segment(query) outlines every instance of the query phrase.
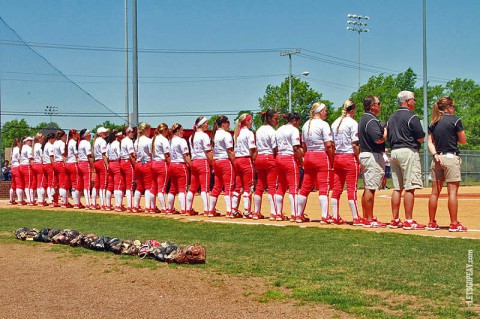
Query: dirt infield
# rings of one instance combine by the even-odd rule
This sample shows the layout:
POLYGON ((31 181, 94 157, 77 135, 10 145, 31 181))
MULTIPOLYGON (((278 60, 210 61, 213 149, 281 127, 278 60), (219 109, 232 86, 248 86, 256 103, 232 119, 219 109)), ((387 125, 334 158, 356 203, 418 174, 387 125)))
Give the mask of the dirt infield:
MULTIPOLYGON (((459 189, 459 209, 458 218, 469 230, 468 232, 456 233, 448 232, 449 218, 447 205, 446 188, 444 188, 438 204, 437 221, 442 229, 436 231, 391 229, 387 228, 381 229, 369 229, 358 226, 344 225, 320 225, 319 221, 321 216, 317 193, 311 193, 308 200, 306 212, 313 222, 299 224, 287 222, 272 222, 267 219, 254 221, 253 220, 237 219, 233 220, 222 217, 210 218, 199 216, 182 217, 178 215, 148 214, 136 214, 164 218, 175 218, 186 221, 198 221, 236 223, 260 223, 270 225, 297 225, 301 227, 326 227, 360 229, 368 231, 389 232, 430 236, 471 238, 480 239, 480 220, 479 216, 480 194, 480 186, 466 186, 459 189)), ((374 213, 380 221, 389 223, 391 219, 390 201, 392 190, 381 190, 376 193, 374 213)), ((423 224, 428 223, 428 202, 431 189, 425 188, 416 192, 414 211, 414 219, 423 224)), ((339 203, 341 217, 348 221, 352 219, 345 192, 339 203)), ((269 216, 269 207, 267 196, 263 195, 262 212, 265 216, 269 216)), ((200 196, 195 196, 194 207, 199 212, 203 210, 200 196)), ((216 204, 219 212, 225 213, 225 204, 221 196, 216 204)), ((289 216, 290 207, 287 197, 284 202, 284 214, 289 216)), ((54 209, 49 207, 15 206, 24 209, 54 209)), ((97 211, 87 211, 92 213, 115 214, 129 214, 124 213, 97 211)), ((361 200, 362 190, 358 190, 358 206, 361 213, 361 200)), ((7 204, 7 199, 0 201, 0 207, 13 207, 7 204)), ((400 219, 404 219, 403 206, 400 211, 400 219)))
POLYGON ((299 305, 292 302, 258 302, 259 297, 269 289, 263 279, 217 275, 190 267, 180 267, 172 268, 160 262, 156 270, 125 266, 119 256, 108 254, 94 254, 74 256, 70 254, 54 251, 58 246, 43 244, 33 246, 21 244, 0 245, 0 266, 2 270, 2 285, 0 285, 0 318, 63 318, 67 317, 96 318, 226 318, 352 318, 345 313, 333 310, 324 305, 311 303, 299 305))

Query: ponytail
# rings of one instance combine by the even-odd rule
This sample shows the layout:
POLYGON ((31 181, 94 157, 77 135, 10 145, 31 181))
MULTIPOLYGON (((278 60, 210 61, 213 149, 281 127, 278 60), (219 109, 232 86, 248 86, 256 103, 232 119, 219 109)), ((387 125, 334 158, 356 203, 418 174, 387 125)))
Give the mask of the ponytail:
POLYGON ((354 100, 348 99, 344 102, 342 109, 342 114, 341 119, 336 129, 337 134, 338 133, 342 122, 344 121, 342 120, 346 117, 347 113, 355 109, 356 107, 354 100))
POLYGON ((448 97, 442 97, 436 101, 433 106, 432 111, 432 119, 431 124, 433 125, 437 123, 443 116, 446 112, 446 108, 450 105, 454 106, 454 101, 452 98, 448 97))
POLYGON ((241 128, 243 128, 248 120, 251 119, 251 115, 247 113, 243 113, 237 118, 235 122, 234 138, 234 142, 235 146, 237 144, 237 140, 240 133, 241 128))
MULTIPOLYGON (((34 150, 35 144, 40 143, 40 140, 43 138, 45 142, 45 135, 43 133, 39 132, 35 134, 34 139, 34 143, 32 149, 32 158, 34 155, 34 150)), ((41 145, 41 148, 43 148, 43 141, 41 145)))
POLYGON ((183 126, 182 125, 178 123, 174 123, 170 129, 169 132, 169 138, 172 139, 179 130, 183 128, 183 126))
POLYGON ((274 115, 278 113, 277 111, 272 109, 269 109, 266 111, 261 112, 261 120, 263 125, 271 124, 269 122, 274 116, 274 115))
POLYGON ((166 130, 168 130, 168 128, 167 124, 163 123, 160 123, 155 131, 154 136, 152 140, 152 153, 154 152, 155 148, 155 143, 156 137, 166 130))
POLYGON ((194 142, 194 137, 196 133, 197 129, 199 129, 199 125, 200 126, 207 121, 205 117, 201 116, 197 118, 193 127, 193 134, 191 136, 191 141, 192 147, 194 142), (198 124, 202 122, 202 124, 198 124))

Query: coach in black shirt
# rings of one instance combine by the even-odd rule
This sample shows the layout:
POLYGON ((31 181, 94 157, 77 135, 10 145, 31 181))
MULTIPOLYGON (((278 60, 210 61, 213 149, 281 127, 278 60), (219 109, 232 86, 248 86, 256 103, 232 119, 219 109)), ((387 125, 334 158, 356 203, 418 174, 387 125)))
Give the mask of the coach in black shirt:
POLYGON ((386 130, 380 123, 377 117, 381 110, 381 105, 378 97, 370 95, 365 98, 363 103, 365 112, 360 120, 358 130, 359 135, 360 151, 359 158, 363 173, 364 183, 364 190, 362 198, 363 221, 354 221, 354 225, 362 225, 365 227, 385 227, 385 224, 373 219, 373 212, 375 192, 381 185, 384 175, 384 167, 385 165, 383 155, 385 148, 386 130))
POLYGON ((448 201, 448 208, 450 216, 450 224, 449 231, 454 232, 460 232, 467 231, 467 228, 460 223, 457 218, 458 212, 458 203, 457 194, 461 179, 461 159, 459 155, 458 143, 462 144, 466 144, 466 136, 461 119, 455 116, 455 105, 454 100, 449 97, 443 97, 434 103, 432 110, 432 120, 429 126, 428 139, 427 145, 432 157, 431 171, 432 189, 431 195, 429 201, 429 221, 427 229, 432 231, 440 229, 435 219, 438 202, 438 198, 445 182, 447 183, 448 201))
POLYGON ((420 156, 418 152, 421 144, 424 140, 425 135, 419 117, 412 112, 415 106, 415 98, 413 92, 407 91, 402 91, 396 96, 400 107, 390 118, 387 125, 388 135, 388 140, 391 145, 391 164, 392 180, 394 188, 391 200, 392 212, 393 219, 390 225, 393 228, 403 227, 404 230, 419 229, 424 229, 425 225, 420 224, 413 220, 414 195, 415 189, 419 189, 423 188, 420 156), (403 190, 405 190, 404 200, 405 220, 402 224, 399 218, 399 209, 403 190))

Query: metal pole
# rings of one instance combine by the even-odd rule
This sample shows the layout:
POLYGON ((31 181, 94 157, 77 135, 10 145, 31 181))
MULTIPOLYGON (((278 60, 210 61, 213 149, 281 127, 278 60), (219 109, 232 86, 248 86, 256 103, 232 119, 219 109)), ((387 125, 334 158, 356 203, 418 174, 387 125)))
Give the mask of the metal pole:
POLYGON ((358 88, 360 88, 360 59, 361 59, 360 54, 361 50, 360 52, 360 33, 362 32, 358 31, 358 88))
POLYGON ((292 104, 291 89, 292 69, 292 55, 301 53, 300 49, 294 49, 296 50, 291 50, 283 51, 279 54, 282 56, 284 56, 288 55, 289 59, 289 112, 292 112, 292 104))
POLYGON ((292 112, 292 87, 291 89, 292 82, 291 84, 292 78, 292 58, 290 53, 289 55, 289 112, 292 112))
POLYGON ((355 14, 349 14, 346 16, 350 19, 355 19, 353 20, 349 20, 347 21, 348 27, 347 25, 347 30, 357 32, 358 36, 358 40, 357 38, 358 44, 358 88, 360 88, 361 82, 361 73, 360 69, 361 59, 361 32, 369 32, 369 29, 366 28, 367 24, 368 23, 363 21, 367 21, 371 18, 368 16, 363 16, 355 14))
POLYGON ((130 119, 129 121, 130 116, 129 111, 129 80, 128 55, 128 0, 124 0, 124 26, 125 48, 125 101, 126 124, 128 127, 130 124, 130 119))
POLYGON ((137 126, 139 121, 138 114, 138 68, 137 45, 137 0, 133 0, 133 40, 133 49, 132 53, 133 63, 133 108, 132 125, 137 126))
POLYGON ((428 173, 428 148, 426 143, 428 136, 428 110, 427 112, 428 103, 427 88, 428 90, 427 71, 427 53, 426 40, 427 42, 426 35, 427 37, 426 30, 426 0, 423 0, 423 96, 424 104, 423 106, 424 126, 426 137, 425 135, 424 150, 424 185, 428 187, 428 176, 427 171, 428 173))

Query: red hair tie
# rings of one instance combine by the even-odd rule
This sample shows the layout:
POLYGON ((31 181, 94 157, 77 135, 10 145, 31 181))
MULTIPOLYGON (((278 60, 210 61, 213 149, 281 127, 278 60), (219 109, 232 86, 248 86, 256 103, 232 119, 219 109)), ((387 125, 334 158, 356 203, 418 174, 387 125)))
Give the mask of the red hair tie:
POLYGON ((260 115, 265 115, 267 113, 264 111, 260 113, 262 114, 260 115))
POLYGON ((286 119, 287 117, 287 115, 286 114, 282 114, 282 119, 286 119))

